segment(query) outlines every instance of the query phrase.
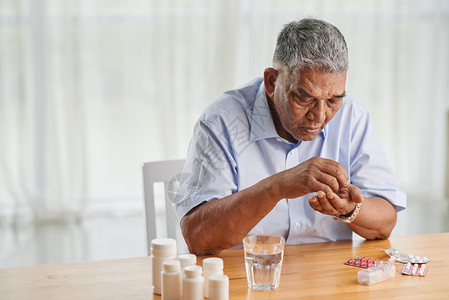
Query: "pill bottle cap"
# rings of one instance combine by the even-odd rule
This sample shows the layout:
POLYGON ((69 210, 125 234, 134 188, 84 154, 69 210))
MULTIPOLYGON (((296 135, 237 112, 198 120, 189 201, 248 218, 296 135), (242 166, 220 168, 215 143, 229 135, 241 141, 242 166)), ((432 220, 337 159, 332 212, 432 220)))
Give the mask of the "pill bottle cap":
POLYGON ((197 259, 196 255, 188 253, 186 253, 178 255, 178 259, 181 264, 181 267, 191 265, 195 265, 197 260, 197 259))
POLYGON ((168 238, 160 238, 156 239, 151 240, 151 251, 152 255, 159 256, 175 256, 177 251, 176 240, 168 238))
POLYGON ((225 289, 229 287, 229 279, 227 275, 213 275, 209 277, 209 287, 211 290, 214 289, 221 289, 225 288, 225 289))
POLYGON ((212 258, 207 258, 203 260, 203 267, 205 271, 219 271, 223 269, 223 260, 220 258, 214 257, 210 257, 212 258))
POLYGON ((191 266, 186 266, 184 270, 185 277, 189 278, 193 278, 196 277, 201 276, 202 272, 202 267, 197 265, 189 265, 191 266))
POLYGON ((175 260, 168 260, 163 262, 163 267, 164 271, 169 272, 175 272, 180 270, 180 265, 179 261, 175 260))

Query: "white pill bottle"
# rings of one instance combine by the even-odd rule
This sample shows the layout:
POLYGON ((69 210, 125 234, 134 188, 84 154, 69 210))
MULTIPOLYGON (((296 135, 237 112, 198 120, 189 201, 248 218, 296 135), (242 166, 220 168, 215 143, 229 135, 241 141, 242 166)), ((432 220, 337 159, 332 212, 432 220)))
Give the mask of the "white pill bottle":
POLYGON ((227 275, 211 275, 209 278, 209 300, 229 300, 229 279, 227 275))
POLYGON ((188 253, 178 254, 178 260, 181 264, 181 272, 183 272, 183 271, 186 266, 195 265, 197 261, 197 259, 196 255, 188 253))
POLYGON ((195 265, 185 266, 184 270, 183 283, 182 287, 183 295, 183 300, 204 300, 204 279, 202 275, 202 267, 195 265))
POLYGON ((159 238, 151 240, 151 250, 152 272, 152 277, 153 293, 156 294, 161 295, 161 273, 163 269, 163 262, 167 260, 176 260, 177 256, 176 254, 177 250, 176 240, 167 238, 159 238))
POLYGON ((182 300, 182 280, 180 262, 177 260, 167 260, 163 262, 163 270, 161 274, 161 284, 162 288, 161 299, 164 300, 182 300))
POLYGON ((209 298, 209 277, 213 275, 223 275, 223 261, 221 258, 215 257, 211 257, 203 260, 203 264, 204 288, 204 297, 209 298))

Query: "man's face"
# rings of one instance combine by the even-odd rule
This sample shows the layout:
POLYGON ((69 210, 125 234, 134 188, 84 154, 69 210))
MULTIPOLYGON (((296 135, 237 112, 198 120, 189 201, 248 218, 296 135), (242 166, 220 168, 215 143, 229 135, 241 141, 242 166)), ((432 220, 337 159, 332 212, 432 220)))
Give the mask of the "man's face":
POLYGON ((292 84, 288 80, 281 80, 280 76, 276 79, 273 101, 279 119, 275 121, 277 130, 280 135, 289 140, 299 140, 308 141, 312 140, 322 131, 325 126, 334 116, 340 107, 345 93, 346 72, 338 74, 308 70, 302 70, 300 74, 299 82, 292 84), (280 124, 283 128, 278 128, 280 124))

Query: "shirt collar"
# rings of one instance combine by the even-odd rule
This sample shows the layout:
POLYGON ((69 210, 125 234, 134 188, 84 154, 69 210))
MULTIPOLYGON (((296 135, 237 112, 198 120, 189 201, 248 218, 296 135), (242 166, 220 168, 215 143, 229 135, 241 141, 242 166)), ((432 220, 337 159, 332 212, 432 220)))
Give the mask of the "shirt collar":
POLYGON ((279 137, 276 131, 272 117, 270 111, 268 104, 264 86, 263 80, 260 85, 257 93, 256 98, 252 112, 251 121, 251 133, 250 138, 252 141, 275 137, 279 137))
MULTIPOLYGON (((262 81, 259 87, 253 109, 252 113, 251 122, 251 135, 250 139, 253 141, 258 140, 269 138, 280 138, 275 128, 274 123, 270 111, 265 91, 264 82, 262 81)), ((320 133, 324 138, 327 136, 328 128, 328 123, 320 133)))
POLYGON ((323 138, 326 138, 328 130, 328 126, 329 124, 329 123, 325 125, 327 126, 325 126, 320 134, 321 135, 323 135, 323 138))

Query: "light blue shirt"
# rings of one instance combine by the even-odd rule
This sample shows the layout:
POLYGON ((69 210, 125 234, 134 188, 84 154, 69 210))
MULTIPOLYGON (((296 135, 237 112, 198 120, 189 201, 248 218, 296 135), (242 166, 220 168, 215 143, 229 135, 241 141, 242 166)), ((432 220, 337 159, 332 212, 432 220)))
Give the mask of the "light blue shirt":
MULTIPOLYGON (((400 211, 406 207, 406 196, 400 182, 391 168, 375 136, 367 108, 349 97, 344 98, 340 109, 317 137, 311 141, 300 141, 296 144, 281 138, 277 133, 269 109, 262 78, 257 78, 241 88, 226 92, 209 105, 195 126, 177 196, 174 200, 174 207, 179 220, 194 207, 206 201, 214 201, 251 186, 276 173, 293 167, 313 157, 321 157, 338 161, 346 170, 352 184, 360 188, 364 196, 378 196, 388 200, 400 211)), ((283 199, 251 230, 250 234, 274 234, 283 236, 288 244, 310 243, 352 239, 352 231, 347 224, 333 220, 331 216, 322 214, 312 209, 307 200, 314 194, 308 194, 295 199, 283 199)))

